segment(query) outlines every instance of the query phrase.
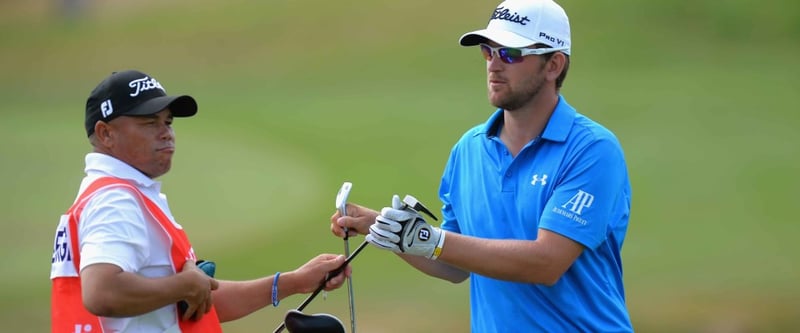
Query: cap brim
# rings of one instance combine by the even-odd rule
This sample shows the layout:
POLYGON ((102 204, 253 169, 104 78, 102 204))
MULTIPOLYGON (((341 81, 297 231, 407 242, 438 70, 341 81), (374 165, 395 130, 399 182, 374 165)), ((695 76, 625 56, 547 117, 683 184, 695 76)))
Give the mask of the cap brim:
POLYGON ((517 48, 530 46, 537 43, 536 41, 523 37, 515 33, 503 30, 494 30, 484 29, 466 33, 460 37, 459 41, 462 46, 473 46, 490 40, 503 46, 517 48))
POLYGON ((173 117, 189 117, 195 115, 197 112, 198 107, 196 101, 191 96, 185 95, 179 96, 163 96, 151 99, 139 105, 125 114, 126 115, 134 116, 139 115, 141 116, 155 114, 169 107, 173 117))

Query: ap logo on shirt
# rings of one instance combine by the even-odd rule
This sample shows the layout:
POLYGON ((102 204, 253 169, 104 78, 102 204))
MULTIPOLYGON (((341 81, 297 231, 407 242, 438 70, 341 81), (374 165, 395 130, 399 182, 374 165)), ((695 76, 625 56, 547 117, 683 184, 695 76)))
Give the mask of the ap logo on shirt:
POLYGON ((568 202, 561 206, 563 208, 568 209, 572 212, 578 215, 582 213, 583 209, 591 206, 594 200, 594 196, 593 195, 581 190, 578 190, 578 193, 573 196, 568 202))
POLYGON ((587 225, 588 221, 581 216, 581 214, 585 208, 591 207, 594 200, 594 195, 578 189, 578 192, 573 196, 564 204, 559 207, 553 207, 552 211, 556 213, 583 225, 587 225))

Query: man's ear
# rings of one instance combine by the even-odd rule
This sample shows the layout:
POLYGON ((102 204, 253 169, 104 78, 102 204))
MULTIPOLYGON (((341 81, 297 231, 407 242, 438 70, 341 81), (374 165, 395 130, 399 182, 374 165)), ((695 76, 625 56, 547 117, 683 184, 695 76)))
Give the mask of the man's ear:
POLYGON ((96 138, 98 144, 104 146, 108 146, 113 135, 109 124, 103 121, 97 121, 94 126, 95 130, 94 134, 96 138))
POLYGON ((566 64, 566 57, 563 53, 559 52, 555 52, 548 60, 545 66, 546 72, 546 76, 548 80, 555 81, 560 76, 564 69, 566 64))

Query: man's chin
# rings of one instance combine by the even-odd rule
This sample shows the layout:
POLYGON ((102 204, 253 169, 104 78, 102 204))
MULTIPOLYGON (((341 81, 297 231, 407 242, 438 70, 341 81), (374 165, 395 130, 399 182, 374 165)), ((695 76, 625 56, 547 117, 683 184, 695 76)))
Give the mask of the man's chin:
POLYGON ((498 93, 490 91, 488 97, 490 104, 498 108, 502 108, 501 107, 504 103, 503 99, 500 97, 498 93))

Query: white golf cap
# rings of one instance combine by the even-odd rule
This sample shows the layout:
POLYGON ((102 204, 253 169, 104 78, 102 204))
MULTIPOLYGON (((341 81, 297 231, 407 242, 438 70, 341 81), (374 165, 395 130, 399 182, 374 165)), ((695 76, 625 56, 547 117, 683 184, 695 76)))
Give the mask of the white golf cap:
POLYGON ((493 12, 486 29, 470 32, 462 35, 459 42, 464 46, 473 46, 491 40, 503 46, 512 47, 525 47, 540 43, 548 45, 554 48, 567 48, 563 52, 569 56, 571 47, 569 20, 563 8, 551 0, 508 0, 501 3, 493 12))

